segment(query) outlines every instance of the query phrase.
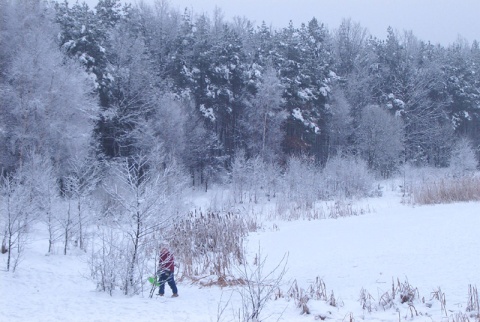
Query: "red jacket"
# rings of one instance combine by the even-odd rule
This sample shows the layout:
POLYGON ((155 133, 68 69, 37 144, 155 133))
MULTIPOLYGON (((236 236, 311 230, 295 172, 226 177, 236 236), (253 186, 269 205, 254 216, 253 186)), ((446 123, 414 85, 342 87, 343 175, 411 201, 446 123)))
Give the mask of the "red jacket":
POLYGON ((173 272, 174 270, 174 256, 167 249, 163 248, 160 252, 159 265, 159 270, 163 271, 167 270, 173 272))

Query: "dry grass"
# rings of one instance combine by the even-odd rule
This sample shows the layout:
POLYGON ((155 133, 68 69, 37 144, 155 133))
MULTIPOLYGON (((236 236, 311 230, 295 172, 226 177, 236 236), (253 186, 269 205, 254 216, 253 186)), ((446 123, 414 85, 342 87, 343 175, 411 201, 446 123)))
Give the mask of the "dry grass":
POLYGON ((287 292, 287 294, 288 298, 292 298, 295 302, 297 307, 301 309, 302 314, 309 314, 310 312, 309 307, 308 309, 307 302, 308 302, 310 298, 307 294, 303 288, 299 287, 297 282, 298 281, 294 280, 290 288, 287 292))
POLYGON ((470 320, 469 316, 467 314, 460 312, 456 312, 458 313, 453 314, 448 318, 448 322, 476 322, 479 320, 472 319, 474 320, 470 320))
MULTIPOLYGON (((428 309, 432 308, 431 300, 439 302, 441 308, 442 316, 441 321, 450 322, 480 322, 480 307, 477 287, 469 284, 468 293, 468 300, 466 308, 464 312, 460 311, 456 312, 447 308, 446 294, 439 287, 432 292, 430 301, 426 302, 424 297, 420 296, 418 288, 411 285, 406 278, 403 282, 398 278, 392 279, 391 288, 382 294, 377 301, 373 297, 366 289, 362 288, 360 292, 359 302, 365 312, 371 313, 381 309, 385 311, 393 309, 398 312, 398 321, 409 320, 414 320, 422 317, 429 321, 433 321, 428 309)), ((276 299, 285 297, 294 301, 301 314, 307 315, 312 314, 315 320, 328 320, 332 318, 330 311, 325 311, 320 313, 312 311, 310 307, 310 301, 321 301, 333 307, 343 307, 344 303, 335 296, 333 291, 328 291, 322 278, 318 277, 306 290, 299 286, 295 279, 284 296, 282 292, 278 289, 279 295, 274 297, 276 299)), ((353 314, 349 314, 343 321, 354 321, 353 314)))
POLYGON ((396 299, 397 297, 400 304, 408 303, 406 304, 413 304, 414 300, 419 299, 419 292, 417 288, 410 285, 407 279, 402 283, 397 277, 397 281, 396 285, 392 278, 392 288, 391 292, 386 292, 380 297, 379 301, 379 305, 385 310, 389 309, 396 306, 396 299))
POLYGON ((432 204, 440 204, 457 202, 480 201, 480 177, 463 177, 459 178, 445 178, 434 181, 424 182, 413 188, 413 203, 423 205, 432 204))
POLYGON ((309 296, 315 300, 318 300, 327 301, 328 297, 327 296, 327 290, 324 282, 321 278, 317 276, 314 283, 313 283, 309 286, 308 291, 309 296))
MULTIPOLYGON (((335 296, 332 290, 329 296, 324 282, 320 277, 316 277, 315 281, 306 290, 298 286, 298 284, 295 279, 290 288, 287 292, 287 298, 293 299, 295 301, 297 308, 301 309, 301 314, 311 314, 309 306, 307 304, 311 299, 315 300, 322 301, 333 307, 343 307, 344 304, 342 300, 335 296)), ((320 314, 315 316, 315 319, 325 320, 328 316, 320 314)))
POLYGON ((336 199, 336 200, 323 203, 318 202, 308 209, 292 202, 288 202, 284 200, 278 200, 276 204, 275 210, 269 213, 268 218, 269 220, 273 220, 277 219, 289 221, 296 220, 319 220, 329 218, 337 219, 338 218, 363 215, 375 211, 368 205, 356 205, 354 200, 348 199, 336 199))
POLYGON ((435 299, 439 301, 441 305, 441 309, 447 316, 446 299, 445 293, 442 292, 440 287, 438 287, 438 288, 436 291, 432 292, 432 299, 435 299))
POLYGON ((221 285, 226 283, 232 267, 239 263, 244 263, 244 249, 243 245, 244 239, 248 232, 259 228, 259 224, 252 218, 238 214, 228 213, 211 213, 193 212, 183 219, 177 222, 174 227, 175 235, 172 244, 179 258, 179 262, 183 262, 182 272, 184 276, 193 279, 199 276, 215 276, 220 279, 211 284, 221 285))
POLYGON ((342 217, 357 216, 362 215, 366 213, 371 213, 371 210, 368 205, 364 208, 360 207, 355 207, 351 202, 343 200, 336 200, 334 204, 328 207, 328 214, 329 218, 333 218, 336 219, 342 217))
POLYGON ((476 286, 469 285, 468 296, 468 301, 466 309, 467 312, 472 312, 471 316, 477 318, 480 322, 480 310, 479 293, 476 287, 476 286))
POLYGON ((360 296, 359 301, 361 305, 363 310, 365 310, 370 313, 377 310, 377 308, 375 304, 375 300, 371 294, 366 290, 363 287, 360 292, 360 296))
MULTIPOLYGON (((480 308, 478 291, 476 286, 469 285, 468 290, 468 299, 467 306, 465 312, 457 312, 453 314, 448 317, 448 322, 476 322, 480 321, 480 308)), ((442 304, 442 309, 444 306, 442 304)), ((444 311, 447 313, 447 310, 444 311)))

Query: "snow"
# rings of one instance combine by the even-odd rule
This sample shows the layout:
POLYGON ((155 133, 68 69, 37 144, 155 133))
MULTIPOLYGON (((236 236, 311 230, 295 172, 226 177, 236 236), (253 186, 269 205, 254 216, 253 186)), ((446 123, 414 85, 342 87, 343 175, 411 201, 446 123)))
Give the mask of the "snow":
POLYGON ((327 97, 331 90, 329 86, 324 86, 320 88, 320 93, 323 95, 321 96, 327 97))
MULTIPOLYGON (((356 321, 398 321, 399 315, 415 321, 447 321, 439 302, 431 299, 432 293, 440 288, 445 294, 448 313, 465 312, 469 284, 480 287, 480 233, 480 202, 427 206, 402 205, 399 191, 386 191, 382 197, 358 201, 356 206, 371 210, 359 216, 309 221, 264 221, 262 231, 251 234, 248 239, 248 252, 251 257, 260 249, 266 257, 264 272, 271 272, 288 253, 287 269, 281 287, 285 295, 295 279, 299 287, 306 290, 319 276, 324 282, 329 296, 333 291, 339 306, 333 307, 324 301, 310 299, 307 304, 311 311, 311 315, 301 315, 293 299, 283 298, 269 301, 262 313, 263 321, 312 321, 325 317, 331 321, 348 321, 351 314, 356 321), (368 291, 377 303, 381 295, 392 288, 392 280, 407 281, 433 306, 429 308, 420 301, 414 302, 415 309, 423 315, 411 319, 409 305, 397 303, 397 308, 384 310, 380 307, 371 313, 363 311, 358 300, 362 288, 368 291)), ((115 292, 113 296, 95 291, 95 286, 88 278, 89 272, 86 253, 78 252, 64 256, 59 249, 56 254, 45 256, 48 244, 45 230, 37 226, 28 245, 23 259, 15 273, 1 271, 0 321, 155 321, 239 321, 234 315, 242 306, 241 299, 235 288, 201 287, 186 280, 177 281, 180 297, 170 299, 170 288, 166 288, 166 297, 149 299, 147 286, 144 295, 127 297, 115 292), (219 318, 219 312, 223 307, 227 308, 219 318)), ((212 203, 207 195, 197 195, 195 201, 198 205, 212 203)), ((6 256, 1 256, 3 265, 6 256)))
POLYGON ((215 121, 216 118, 214 112, 212 108, 205 108, 205 106, 206 105, 202 104, 200 106, 200 111, 203 115, 206 118, 210 119, 212 122, 215 121))
POLYGON ((338 77, 337 75, 334 71, 330 70, 328 76, 329 74, 329 77, 333 79, 337 79, 338 77))
POLYGON ((403 109, 405 108, 405 104, 402 100, 398 99, 394 99, 394 102, 393 100, 394 105, 398 108, 403 109))
POLYGON ((311 99, 316 99, 315 95, 313 94, 311 89, 309 88, 304 88, 306 89, 299 90, 297 93, 298 97, 303 100, 306 101, 313 100, 311 99))
POLYGON ((302 122, 306 122, 305 121, 301 112, 299 108, 294 108, 292 111, 292 117, 302 122))
POLYGON ((76 42, 73 40, 68 40, 68 41, 64 43, 63 48, 67 50, 67 51, 69 50, 76 45, 76 42))

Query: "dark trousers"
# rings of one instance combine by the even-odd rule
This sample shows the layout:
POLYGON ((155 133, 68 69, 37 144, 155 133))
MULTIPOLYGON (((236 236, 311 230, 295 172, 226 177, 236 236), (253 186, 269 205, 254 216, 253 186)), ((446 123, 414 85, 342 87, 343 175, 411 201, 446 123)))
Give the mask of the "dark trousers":
POLYGON ((165 283, 167 282, 173 293, 173 294, 177 294, 178 291, 174 280, 174 275, 172 271, 162 271, 159 277, 159 294, 163 296, 165 289, 165 283))

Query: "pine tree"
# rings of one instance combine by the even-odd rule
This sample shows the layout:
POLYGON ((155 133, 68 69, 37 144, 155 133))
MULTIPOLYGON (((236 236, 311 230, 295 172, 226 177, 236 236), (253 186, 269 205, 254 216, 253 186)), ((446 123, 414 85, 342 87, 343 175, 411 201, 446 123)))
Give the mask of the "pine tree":
POLYGON ((286 139, 284 145, 287 153, 309 153, 313 155, 320 161, 325 161, 328 156, 328 132, 326 126, 330 113, 326 105, 330 91, 329 83, 330 79, 330 69, 333 65, 328 42, 328 31, 313 18, 308 25, 304 25, 299 29, 294 28, 292 22, 281 34, 277 43, 280 58, 276 59, 280 69, 280 76, 285 89, 283 96, 286 108, 290 115, 285 123, 286 139))

